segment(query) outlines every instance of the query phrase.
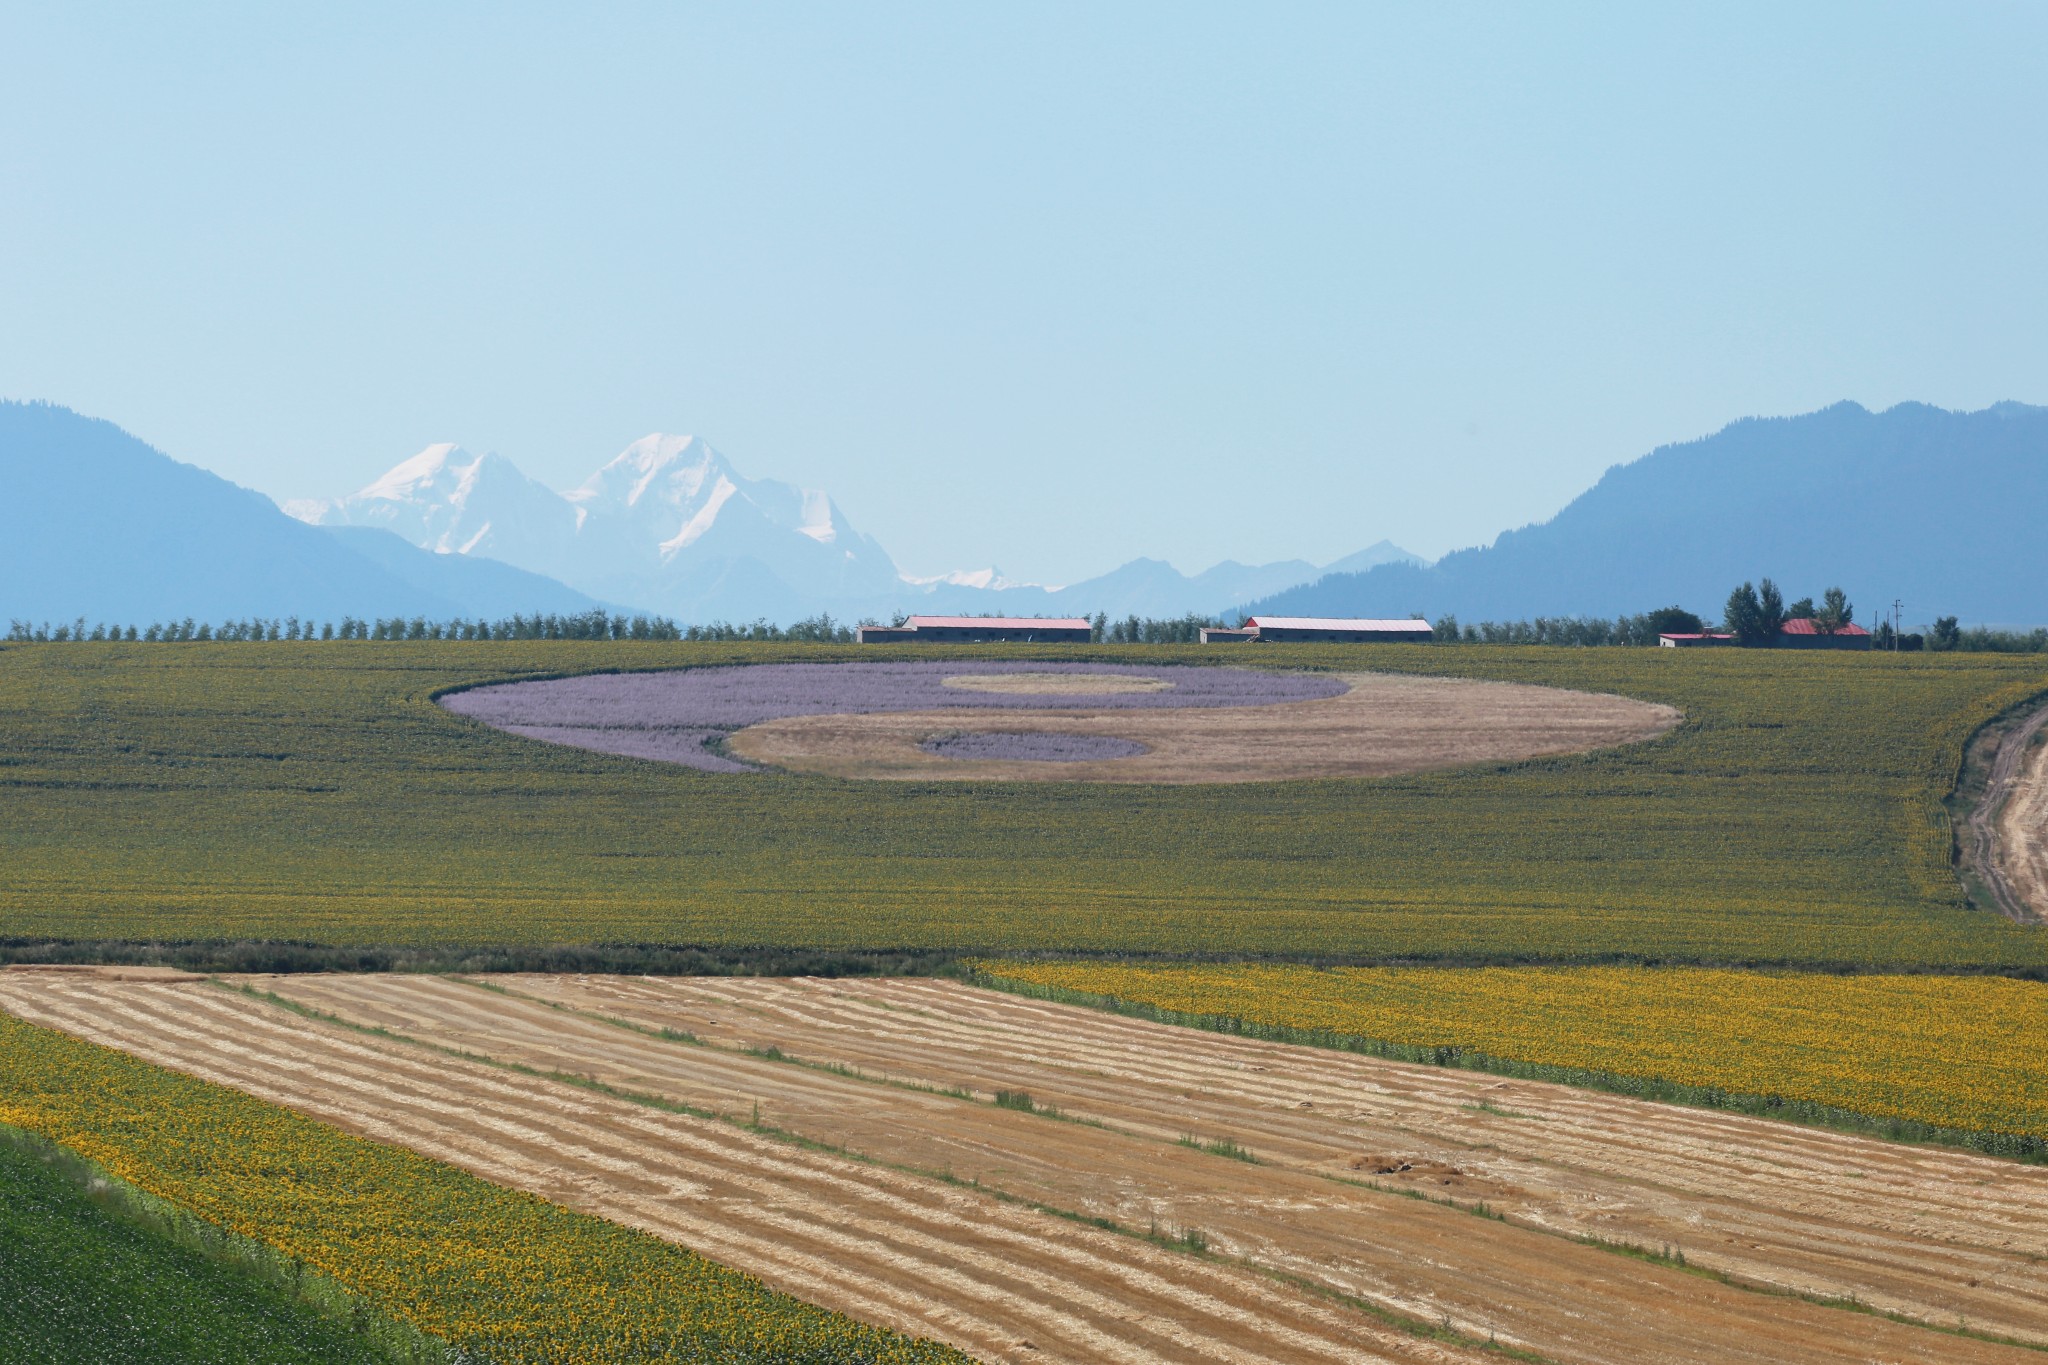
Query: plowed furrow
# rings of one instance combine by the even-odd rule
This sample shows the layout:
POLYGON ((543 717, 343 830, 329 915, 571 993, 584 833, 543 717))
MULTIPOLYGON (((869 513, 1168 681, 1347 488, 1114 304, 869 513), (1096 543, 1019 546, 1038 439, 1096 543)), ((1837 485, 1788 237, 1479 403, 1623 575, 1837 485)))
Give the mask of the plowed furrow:
POLYGON ((202 987, 31 985, 0 982, 0 1002, 23 1015, 261 1095, 383 1140, 395 1140, 494 1178, 667 1235, 809 1297, 906 1330, 943 1335, 990 1359, 1010 1359, 1029 1338, 1029 1359, 1274 1361, 1448 1357, 1444 1351, 1261 1279, 998 1203, 982 1195, 774 1142, 723 1123, 653 1110, 548 1082, 365 1038, 202 987))
POLYGON ((778 1046, 793 1055, 931 1085, 1018 1090, 1135 1133, 1231 1136, 1273 1162, 1350 1175, 1361 1154, 1455 1166, 1462 1174, 1447 1188, 1395 1173, 1374 1178, 1468 1201, 1482 1199, 1533 1225, 1646 1246, 1680 1246, 1690 1259, 1751 1280, 1824 1295, 1848 1295, 1895 1312, 2048 1340, 2048 1172, 2004 1161, 1546 1085, 1190 1031, 937 982, 807 982, 566 978, 508 978, 508 987, 643 1024, 683 1028, 725 1045, 778 1046))
POLYGON ((1350 1292, 1522 1342, 1566 1359, 1631 1360, 1728 1359, 1727 1339, 1748 1336, 1741 1359, 1861 1359, 1870 1348, 1912 1355, 1929 1347, 1862 1318, 1745 1293, 1455 1212, 1336 1184, 1306 1170, 1250 1168, 1112 1130, 1079 1126, 654 1038, 472 987, 415 978, 307 977, 272 983, 296 999, 439 1044, 456 1043, 537 1068, 586 1070, 604 1080, 695 1103, 733 1093, 763 1095, 777 1122, 815 1135, 844 1132, 858 1149, 930 1167, 930 1152, 961 1153, 971 1137, 985 1163, 977 1178, 1028 1198, 1065 1202, 1091 1180, 1119 1215, 1124 1207, 1209 1231, 1212 1245, 1350 1292), (878 1128, 872 1117, 892 1105, 911 1121, 878 1128))

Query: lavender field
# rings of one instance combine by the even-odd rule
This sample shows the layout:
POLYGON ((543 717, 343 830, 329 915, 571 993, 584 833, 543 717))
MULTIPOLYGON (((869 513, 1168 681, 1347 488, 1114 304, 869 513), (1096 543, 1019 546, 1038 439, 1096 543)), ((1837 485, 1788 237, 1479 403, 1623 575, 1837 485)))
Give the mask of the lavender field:
MULTIPOLYGON (((525 737, 613 754, 669 762, 716 773, 757 771, 713 750, 716 741, 742 727, 791 716, 940 710, 1167 709, 1233 707, 1313 700, 1342 694, 1347 685, 1332 675, 1303 672, 1270 672, 1226 667, 1089 664, 919 661, 833 664, 790 663, 588 675, 485 686, 444 694, 439 702, 450 711, 525 737), (1105 691, 1044 694, 946 685, 970 669, 977 680, 1005 674, 1104 678, 1105 691), (1129 691, 1134 678, 1166 681, 1160 690, 1129 691)), ((953 757, 1034 758, 1037 753, 962 752, 953 757)), ((1051 761, 1127 756, 1118 754, 1047 754, 1051 761)), ((984 741, 1074 737, 973 736, 984 741)))

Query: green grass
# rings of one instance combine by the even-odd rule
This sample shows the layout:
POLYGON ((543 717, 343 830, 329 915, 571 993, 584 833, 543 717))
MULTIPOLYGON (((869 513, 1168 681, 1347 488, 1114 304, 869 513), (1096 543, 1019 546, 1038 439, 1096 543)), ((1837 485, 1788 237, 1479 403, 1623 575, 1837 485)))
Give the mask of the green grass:
POLYGON ((145 1360, 170 1365, 295 1365, 302 1362, 374 1365, 436 1356, 385 1349, 356 1330, 364 1320, 320 1311, 255 1266, 238 1263, 237 1247, 195 1231, 196 1220, 180 1218, 65 1151, 10 1129, 0 1129, 0 1359, 63 1365, 145 1360))
MULTIPOLYGON (((1614 691, 1680 706, 1688 721, 1670 737, 1620 751, 1385 780, 1194 787, 914 784, 709 774, 539 745, 447 715, 430 700, 437 690, 485 679, 696 663, 889 657, 889 651, 793 646, 508 642, 484 644, 37 645, 0 648, 0 932, 13 940, 284 940, 367 948, 652 944, 1487 961, 1637 960, 2015 968, 2048 966, 2048 939, 1966 906, 1948 863, 1947 795, 1968 733, 1999 710, 2048 688, 2048 661, 2038 658, 1429 646, 1268 647, 1232 662, 1439 672, 1614 691)), ((962 656, 1215 663, 1201 647, 1023 649, 956 650, 962 656)))

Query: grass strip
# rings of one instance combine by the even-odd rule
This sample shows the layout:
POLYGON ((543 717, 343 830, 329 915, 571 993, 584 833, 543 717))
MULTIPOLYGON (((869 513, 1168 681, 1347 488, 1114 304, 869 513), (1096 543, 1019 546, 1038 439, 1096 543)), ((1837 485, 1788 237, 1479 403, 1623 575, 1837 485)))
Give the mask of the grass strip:
POLYGON ((6 1298, 0 1302, 0 1349, 12 1358, 148 1358, 165 1362, 328 1362, 332 1365, 446 1365, 458 1357, 453 1347, 381 1312, 336 1280, 252 1238, 228 1230, 149 1192, 46 1136, 0 1123, 0 1170, 10 1188, 0 1219, 8 1245, 6 1298))

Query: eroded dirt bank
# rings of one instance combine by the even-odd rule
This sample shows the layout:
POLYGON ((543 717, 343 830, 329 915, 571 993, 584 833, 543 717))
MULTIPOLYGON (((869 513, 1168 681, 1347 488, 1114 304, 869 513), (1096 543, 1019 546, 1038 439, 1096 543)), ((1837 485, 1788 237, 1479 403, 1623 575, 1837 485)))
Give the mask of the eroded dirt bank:
MULTIPOLYGON (((2038 738, 2048 731, 2048 708, 2044 708, 2022 732, 2021 741, 2011 745, 2011 770, 2005 776, 2002 807, 1998 811, 1995 841, 1997 870, 2019 916, 2040 923, 2048 922, 2048 746, 2038 738)), ((2001 768, 2009 754, 2000 753, 2001 768)))

